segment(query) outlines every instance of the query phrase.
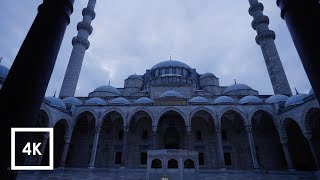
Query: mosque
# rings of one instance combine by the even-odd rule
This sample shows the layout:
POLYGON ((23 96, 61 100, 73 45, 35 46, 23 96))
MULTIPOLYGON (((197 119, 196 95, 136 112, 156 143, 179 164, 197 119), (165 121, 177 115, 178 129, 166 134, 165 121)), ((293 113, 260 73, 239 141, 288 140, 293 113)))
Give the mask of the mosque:
MULTIPOLYGON (((45 97, 37 117, 37 127, 54 127, 54 167, 111 168, 146 168, 148 150, 167 149, 179 149, 197 151, 200 169, 217 169, 250 170, 259 169, 291 171, 315 171, 320 169, 319 157, 320 151, 320 106, 311 88, 309 94, 292 94, 274 42, 275 36, 274 32, 268 29, 269 18, 263 15, 263 5, 255 0, 250 0, 250 7, 249 12, 253 17, 252 27, 257 31, 256 43, 261 47, 275 94, 265 95, 260 95, 259 91, 248 85, 237 83, 229 85, 220 85, 218 77, 211 73, 199 74, 196 69, 180 61, 174 60, 165 60, 147 69, 145 73, 141 75, 134 74, 125 79, 123 87, 117 88, 110 85, 103 85, 95 89, 85 97, 73 97, 75 92, 85 52, 89 47, 88 37, 92 31, 91 22, 95 16, 95 0, 89 0, 88 6, 83 10, 83 21, 78 24, 78 35, 72 40, 73 48, 67 70, 63 82, 59 97, 45 97)), ((48 158, 48 146, 42 146, 41 150, 45 155, 41 158, 28 160, 42 165, 48 158)), ((0 64, 0 88, 8 73, 9 69, 0 64)), ((37 139, 47 145, 48 137, 38 135, 37 139)), ((160 165, 165 166, 167 162, 159 161, 160 165)))

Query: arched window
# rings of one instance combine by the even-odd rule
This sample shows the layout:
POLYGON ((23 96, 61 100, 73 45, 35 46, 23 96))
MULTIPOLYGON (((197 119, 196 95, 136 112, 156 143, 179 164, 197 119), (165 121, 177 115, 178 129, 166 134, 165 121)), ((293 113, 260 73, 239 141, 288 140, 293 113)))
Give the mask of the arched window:
POLYGON ((161 160, 157 159, 153 159, 155 160, 152 160, 151 168, 162 168, 162 164, 161 160))
POLYGON ((195 168, 194 163, 195 162, 190 159, 188 159, 184 161, 184 168, 190 169, 195 168))
POLYGON ((147 129, 143 129, 141 138, 144 140, 148 138, 148 130, 147 129))
POLYGON ((196 131, 196 139, 199 141, 203 140, 202 139, 202 134, 200 130, 196 131))
POLYGON ((170 159, 168 162, 168 166, 166 167, 171 168, 178 168, 178 161, 174 159, 170 159))
POLYGON ((120 130, 118 135, 118 139, 121 140, 123 139, 124 131, 122 130, 120 130))

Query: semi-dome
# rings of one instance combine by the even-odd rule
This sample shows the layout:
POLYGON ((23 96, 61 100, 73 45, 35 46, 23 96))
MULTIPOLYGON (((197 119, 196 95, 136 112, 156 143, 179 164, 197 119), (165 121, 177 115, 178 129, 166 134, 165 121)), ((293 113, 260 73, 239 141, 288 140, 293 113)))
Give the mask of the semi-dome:
POLYGON ((142 80, 144 79, 140 76, 142 75, 131 74, 133 75, 131 75, 126 79, 137 79, 142 80))
POLYGON ((126 99, 122 97, 118 97, 119 98, 112 99, 110 102, 110 104, 127 105, 131 103, 126 99))
POLYGON ((253 90, 251 87, 245 84, 235 84, 228 86, 223 92, 223 94, 225 94, 229 92, 241 90, 253 90))
POLYGON ((208 99, 205 98, 200 96, 195 96, 197 97, 194 97, 188 101, 191 103, 209 103, 208 99))
POLYGON ((190 69, 192 68, 188 65, 182 62, 174 60, 166 60, 168 61, 163 61, 153 66, 151 69, 155 69, 167 67, 177 67, 190 69))
POLYGON ((147 97, 142 97, 138 99, 135 101, 135 104, 150 104, 155 102, 151 99, 147 97))
POLYGON ((121 92, 116 88, 112 86, 108 85, 105 85, 101 86, 95 89, 94 92, 106 92, 115 94, 120 95, 121 95, 121 92))
POLYGON ((210 73, 205 73, 201 75, 200 78, 200 79, 207 78, 216 78, 216 76, 214 74, 210 73))
POLYGON ((311 88, 308 94, 308 95, 312 95, 315 94, 313 89, 311 88))
POLYGON ((241 99, 240 99, 239 103, 242 104, 246 104, 257 103, 261 103, 264 101, 258 97, 254 96, 246 96, 244 97, 241 99))
POLYGON ((67 97, 62 100, 65 104, 78 105, 82 105, 83 104, 82 101, 77 98, 73 97, 67 97))
POLYGON ((45 100, 47 100, 51 106, 57 107, 61 108, 66 109, 65 103, 60 99, 56 97, 45 97, 45 100))
POLYGON ((279 94, 271 96, 265 100, 265 102, 270 104, 274 103, 285 102, 289 99, 289 97, 284 95, 279 94))
POLYGON ((297 94, 293 96, 288 99, 285 104, 285 107, 289 107, 290 106, 302 104, 304 101, 303 102, 304 98, 305 98, 309 95, 306 94, 297 94))
POLYGON ((183 98, 184 96, 178 92, 173 90, 167 90, 169 91, 165 91, 162 95, 161 93, 160 98, 167 97, 174 97, 183 98))
POLYGON ((6 78, 9 72, 9 69, 6 67, 2 65, 0 65, 0 77, 5 78, 6 78))
POLYGON ((214 104, 222 104, 233 103, 237 102, 232 98, 227 96, 221 96, 219 97, 214 100, 214 104))
POLYGON ((106 102, 102 99, 100 98, 95 97, 91 98, 84 103, 87 105, 106 105, 106 102))

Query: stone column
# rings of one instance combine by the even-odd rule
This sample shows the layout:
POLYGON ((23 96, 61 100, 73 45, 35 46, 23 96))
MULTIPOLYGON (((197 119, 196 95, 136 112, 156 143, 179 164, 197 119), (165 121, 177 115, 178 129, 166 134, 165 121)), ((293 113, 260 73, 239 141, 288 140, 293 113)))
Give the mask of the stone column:
POLYGON ((187 150, 190 150, 190 152, 193 148, 193 140, 191 134, 191 127, 189 126, 186 127, 187 131, 187 150))
POLYGON ((157 149, 157 126, 153 126, 152 129, 152 148, 153 150, 157 149))
POLYGON ((257 155, 255 147, 255 145, 252 133, 252 127, 250 126, 246 126, 246 130, 247 132, 248 138, 250 149, 252 159, 253 163, 254 169, 259 169, 259 164, 257 159, 257 155))
POLYGON ((215 126, 215 129, 217 141, 217 145, 218 159, 218 164, 219 168, 224 169, 225 164, 224 159, 223 145, 222 140, 221 131, 221 127, 219 126, 215 126))
POLYGON ((41 146, 41 147, 40 151, 42 155, 38 157, 37 161, 37 165, 41 165, 42 161, 45 151, 46 145, 47 147, 47 143, 49 136, 49 135, 47 132, 45 135, 44 133, 43 140, 41 146))
MULTIPOLYGON (((1 115, 0 130, 3 134, 1 137, 3 147, 10 147, 10 133, 11 127, 31 127, 35 125, 35 117, 39 110, 44 97, 56 60, 66 28, 70 21, 70 16, 72 13, 74 0, 45 0, 38 8, 38 12, 32 25, 18 52, 0 92, 0 113, 1 115), (19 99, 19 103, 12 103, 12 99, 19 99)), ((10 148, 4 148, 2 152, 2 160, 5 168, 0 170, 6 175, 1 179, 15 178, 10 169, 11 164, 10 159, 10 148)), ((30 140, 30 136, 22 135, 16 135, 16 148, 23 149, 26 142, 30 140)), ((25 159, 25 154, 17 153, 16 158, 17 164, 23 164, 25 159)))
POLYGON ((126 126, 124 128, 123 140, 122 149, 121 164, 121 168, 125 168, 126 167, 127 153, 127 148, 128 132, 129 128, 130 127, 126 126))
POLYGON ((94 168, 96 156, 98 143, 99 141, 99 139, 101 127, 97 127, 99 128, 96 128, 94 139, 92 150, 90 161, 89 168, 94 168))
POLYGON ((65 143, 63 151, 61 156, 60 163, 60 167, 64 168, 66 164, 66 161, 68 153, 70 142, 71 139, 69 138, 65 138, 65 143))
POLYGON ((320 170, 319 158, 315 150, 312 140, 312 134, 306 134, 304 135, 307 140, 309 146, 314 160, 317 170, 320 170))
POLYGON ((288 171, 295 171, 294 166, 293 168, 293 163, 289 152, 287 143, 287 139, 281 139, 282 148, 284 155, 287 165, 288 171))

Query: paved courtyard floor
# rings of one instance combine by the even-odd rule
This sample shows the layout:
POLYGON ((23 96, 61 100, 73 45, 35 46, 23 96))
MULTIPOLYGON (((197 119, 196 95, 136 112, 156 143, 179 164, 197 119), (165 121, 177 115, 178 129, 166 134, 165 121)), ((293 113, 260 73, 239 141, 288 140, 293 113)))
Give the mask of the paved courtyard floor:
MULTIPOLYGON (((84 179, 93 180, 146 180, 146 170, 142 169, 126 169, 122 170, 114 169, 105 169, 99 168, 95 169, 77 168, 68 168, 64 169, 57 169, 53 171, 20 171, 16 179, 21 180, 61 180, 59 179, 68 180, 80 180, 84 179)), ((200 170, 200 180, 265 180, 320 180, 320 173, 306 172, 292 172, 278 171, 270 172, 266 174, 262 172, 248 171, 235 171, 227 170, 223 171, 219 170, 200 170)))

